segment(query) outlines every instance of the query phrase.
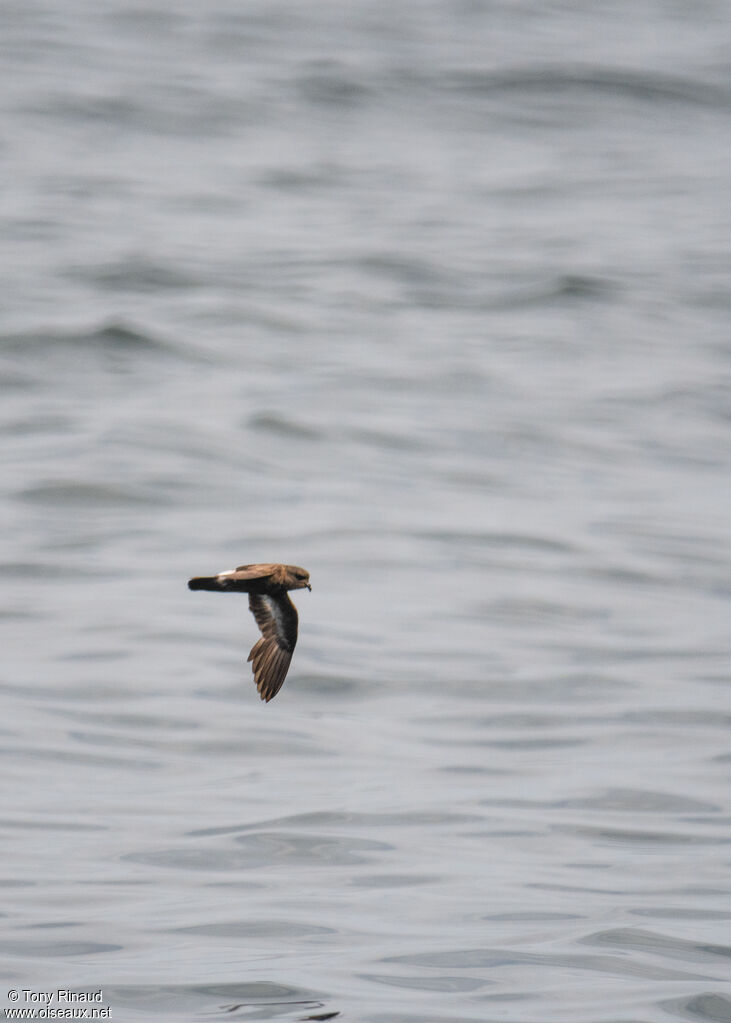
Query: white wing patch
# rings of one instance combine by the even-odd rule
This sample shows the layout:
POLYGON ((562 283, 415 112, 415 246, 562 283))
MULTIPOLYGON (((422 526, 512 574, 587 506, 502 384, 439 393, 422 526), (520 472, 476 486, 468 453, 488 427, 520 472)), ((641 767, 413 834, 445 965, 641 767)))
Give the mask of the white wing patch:
POLYGON ((263 598, 270 613, 274 621, 278 641, 279 645, 289 649, 290 645, 287 638, 285 621, 282 612, 281 604, 268 595, 264 595, 263 598))

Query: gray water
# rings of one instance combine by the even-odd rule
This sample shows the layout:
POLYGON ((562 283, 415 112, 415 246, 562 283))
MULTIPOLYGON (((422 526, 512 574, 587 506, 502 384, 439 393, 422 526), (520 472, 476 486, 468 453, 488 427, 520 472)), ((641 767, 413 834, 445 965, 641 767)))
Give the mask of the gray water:
POLYGON ((0 959, 3 989, 99 991, 118 1021, 336 1018, 361 1023, 593 1023, 731 1020, 729 599, 731 595, 730 111, 729 4, 719 1, 313 3, 27 2, 4 5, 0 38, 0 331, 2 491, 0 959), (187 592, 187 577, 269 559, 306 566, 314 591, 296 594, 301 632, 288 679, 274 702, 260 703, 245 658, 258 633, 243 597, 187 592))

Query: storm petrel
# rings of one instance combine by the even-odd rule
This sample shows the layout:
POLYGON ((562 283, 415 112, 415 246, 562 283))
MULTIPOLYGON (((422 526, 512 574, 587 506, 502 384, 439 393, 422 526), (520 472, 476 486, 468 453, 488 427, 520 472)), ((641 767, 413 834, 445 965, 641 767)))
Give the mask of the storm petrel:
POLYGON ((308 572, 300 567, 273 563, 247 565, 209 577, 196 577, 189 580, 188 589, 248 593, 250 609, 262 634, 251 650, 248 659, 252 664, 255 683, 262 700, 268 702, 277 694, 285 679, 296 643, 298 632, 298 614, 286 591, 303 588, 311 589, 308 572))

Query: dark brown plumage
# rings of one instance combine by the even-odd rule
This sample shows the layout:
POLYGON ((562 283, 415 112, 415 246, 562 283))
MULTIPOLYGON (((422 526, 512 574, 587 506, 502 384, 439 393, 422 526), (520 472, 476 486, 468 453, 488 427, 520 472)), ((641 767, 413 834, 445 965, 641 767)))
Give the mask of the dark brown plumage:
POLYGON ((248 659, 252 664, 255 683, 262 699, 267 702, 273 698, 282 686, 290 664, 298 633, 298 613, 287 594, 288 590, 303 588, 311 589, 308 572, 296 566, 271 563, 248 565, 210 577, 196 577, 189 580, 188 587, 192 590, 201 590, 244 592, 249 594, 249 607, 263 636, 252 647, 248 659))

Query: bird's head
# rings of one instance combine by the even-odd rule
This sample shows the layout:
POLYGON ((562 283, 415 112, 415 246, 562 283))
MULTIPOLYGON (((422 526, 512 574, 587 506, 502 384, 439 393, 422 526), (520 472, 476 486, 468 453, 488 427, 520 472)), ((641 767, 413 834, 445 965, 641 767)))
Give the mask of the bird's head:
POLYGON ((311 591, 309 572, 297 566, 287 566, 287 589, 293 589, 306 588, 311 591))

